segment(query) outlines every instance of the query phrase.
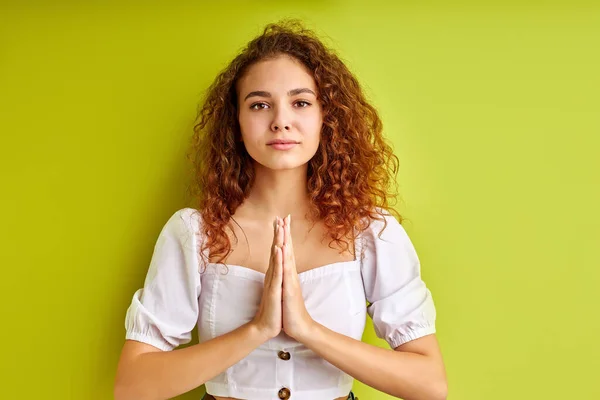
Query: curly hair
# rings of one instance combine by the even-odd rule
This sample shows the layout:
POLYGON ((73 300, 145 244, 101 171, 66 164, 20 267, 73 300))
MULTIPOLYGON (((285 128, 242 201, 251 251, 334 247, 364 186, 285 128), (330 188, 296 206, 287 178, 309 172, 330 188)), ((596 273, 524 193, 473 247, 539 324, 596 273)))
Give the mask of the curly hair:
POLYGON ((332 239, 338 246, 345 245, 341 251, 349 250, 349 242, 343 239, 349 236, 355 238, 370 225, 372 219, 386 221, 378 207, 392 213, 402 223, 403 217, 388 204, 388 198, 395 198, 397 194, 389 191, 391 183, 397 184, 398 159, 382 134, 382 123, 375 108, 367 102, 358 81, 332 49, 327 48, 311 30, 307 29, 295 18, 266 25, 262 34, 255 38, 221 71, 208 89, 194 125, 189 158, 193 166, 192 182, 189 188, 194 208, 200 211, 203 237, 200 253, 205 263, 204 253, 208 249, 212 257, 218 257, 217 263, 222 263, 231 250, 231 244, 225 229, 236 210, 250 193, 255 177, 252 160, 241 141, 241 132, 238 118, 236 84, 252 64, 284 55, 290 56, 304 64, 316 82, 323 113, 320 143, 316 153, 308 163, 307 187, 309 195, 309 212, 306 217, 312 222, 321 221, 332 239))

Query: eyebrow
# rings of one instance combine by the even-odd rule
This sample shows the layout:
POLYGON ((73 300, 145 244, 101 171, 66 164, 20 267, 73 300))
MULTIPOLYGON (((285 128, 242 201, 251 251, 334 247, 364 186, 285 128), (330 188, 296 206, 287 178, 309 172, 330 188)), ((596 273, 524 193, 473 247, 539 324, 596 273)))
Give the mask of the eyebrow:
MULTIPOLYGON (((293 96, 297 95, 301 93, 312 93, 316 98, 316 95, 311 89, 307 88, 299 88, 288 91, 288 96, 293 96)), ((264 91, 251 91, 244 99, 244 101, 251 97, 255 96, 260 97, 270 97, 272 96, 270 92, 264 91)))

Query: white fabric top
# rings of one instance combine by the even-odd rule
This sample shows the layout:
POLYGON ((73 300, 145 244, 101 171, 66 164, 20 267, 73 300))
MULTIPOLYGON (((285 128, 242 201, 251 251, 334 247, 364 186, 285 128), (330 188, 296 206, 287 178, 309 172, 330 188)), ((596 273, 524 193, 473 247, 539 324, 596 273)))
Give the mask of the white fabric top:
MULTIPOLYGON (((208 263, 202 274, 202 260, 198 255, 199 245, 194 234, 200 227, 200 213, 191 207, 176 211, 165 224, 156 243, 144 286, 135 292, 125 318, 126 338, 150 344, 167 352, 191 341, 191 332, 197 325, 199 341, 204 342, 229 332, 250 321, 256 314, 263 290, 264 274, 243 266, 208 263)), ((378 235, 384 225, 383 221, 373 220, 369 228, 360 234, 355 243, 357 259, 330 264, 298 273, 307 310, 315 321, 335 331, 358 340, 362 338, 367 312, 372 319, 377 336, 387 341, 391 348, 435 332, 436 311, 431 294, 420 276, 420 263, 415 250, 402 225, 386 211, 387 226, 379 239, 378 235)), ((280 335, 265 342, 240 361, 206 383, 207 392, 213 395, 252 400, 279 399, 278 392, 286 387, 294 400, 329 400, 348 395, 355 379, 281 331, 280 335), (289 353, 282 356, 280 350, 289 353)))

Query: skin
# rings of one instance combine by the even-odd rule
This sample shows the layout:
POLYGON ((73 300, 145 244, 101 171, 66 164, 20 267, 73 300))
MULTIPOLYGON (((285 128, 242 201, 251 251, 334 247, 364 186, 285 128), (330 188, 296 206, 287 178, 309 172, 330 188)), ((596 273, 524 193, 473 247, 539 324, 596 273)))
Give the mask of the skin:
MULTIPOLYGON (((298 340, 309 334, 314 323, 305 306, 296 267, 291 231, 291 219, 302 220, 308 209, 309 202, 306 188, 308 163, 318 149, 323 121, 322 108, 318 98, 318 90, 314 80, 306 68, 298 61, 287 56, 280 56, 275 59, 267 60, 254 64, 238 82, 236 89, 238 96, 238 118, 243 142, 254 163, 256 179, 249 196, 235 213, 237 219, 249 219, 267 221, 277 220, 276 241, 277 259, 281 266, 282 280, 282 326, 287 335, 298 340), (277 150, 266 144, 273 139, 288 139, 300 142, 293 148, 285 151, 277 150)), ((216 397, 217 400, 224 400, 230 398, 216 397)), ((335 400, 345 400, 345 396, 335 400)))
MULTIPOLYGON (((237 83, 239 118, 243 142, 254 163, 257 178, 248 198, 236 211, 236 219, 264 223, 265 243, 272 242, 272 221, 277 220, 281 229, 275 234, 282 288, 282 325, 287 334, 302 343, 329 362, 365 384, 396 397, 412 400, 428 399, 443 400, 447 394, 447 384, 442 356, 435 333, 411 341, 392 349, 386 349, 362 342, 330 330, 312 320, 304 305, 298 278, 292 238, 293 226, 299 232, 304 232, 304 218, 309 204, 306 187, 308 162, 318 150, 323 115, 315 82, 310 73, 297 61, 286 56, 255 63, 237 83), (266 145, 273 138, 293 139, 300 142, 294 149, 280 152, 266 145), (246 97, 256 91, 270 92, 270 97, 263 93, 257 96, 246 97), (313 92, 289 93, 295 89, 308 89, 313 92), (281 221, 288 215, 287 221, 281 221)), ((249 325, 205 343, 171 352, 166 352, 145 343, 129 340, 125 343, 119 364, 115 398, 130 398, 127 392, 142 393, 147 387, 158 388, 169 394, 170 384, 177 380, 179 386, 190 390, 209 379, 196 373, 209 363, 216 363, 219 371, 248 353, 257 344, 250 339, 257 336, 256 330, 249 325), (242 339, 250 342, 247 349, 239 348, 238 353, 227 351, 242 339), (160 366, 171 364, 175 367, 166 371, 160 366)), ((297 243, 297 256, 304 249, 300 239, 297 243)), ((311 251, 320 258, 324 257, 324 252, 311 251)), ((317 265, 326 264, 322 259, 317 259, 317 265)), ((345 400, 345 396, 335 400, 345 400)))
POLYGON ((282 302, 283 326, 284 331, 334 365, 347 372, 362 382, 379 390, 408 400, 431 399, 445 399, 447 395, 447 385, 445 369, 436 335, 432 334, 416 339, 390 350, 381 348, 350 338, 328 329, 312 320, 304 305, 298 280, 290 226, 290 220, 301 221, 308 207, 306 186, 307 176, 307 163, 314 155, 318 148, 322 123, 322 109, 317 100, 318 93, 314 80, 308 71, 297 61, 285 55, 273 60, 263 61, 252 66, 237 86, 239 112, 238 116, 244 144, 256 167, 256 182, 247 200, 235 213, 244 217, 255 216, 265 221, 278 220, 284 235, 277 233, 277 242, 284 245, 277 255, 282 264, 283 281, 282 302), (281 152, 269 148, 265 143, 274 138, 292 139, 302 142, 293 149, 281 152), (290 90, 306 87, 316 93, 299 93, 290 95, 290 90), (246 97, 256 91, 270 92, 270 97, 263 93, 256 96, 246 97), (282 223, 280 216, 292 216, 282 223), (300 102, 305 100, 309 102, 310 106, 300 102))
POLYGON ((243 141, 246 149, 254 161, 256 176, 255 183, 249 196, 236 212, 237 215, 246 215, 250 209, 255 219, 266 221, 270 224, 277 216, 284 217, 290 214, 294 220, 302 219, 307 211, 309 202, 306 187, 308 162, 315 154, 319 145, 323 118, 321 105, 317 98, 318 92, 315 81, 306 69, 297 61, 285 55, 276 59, 263 61, 253 65, 237 84, 238 100, 238 117, 243 141), (267 145, 268 140, 276 139, 289 139, 301 142, 292 149, 284 151, 276 150, 267 145), (289 91, 296 89, 308 89, 312 91, 289 95, 289 91), (257 91, 269 92, 271 96, 259 95, 246 96, 257 91))

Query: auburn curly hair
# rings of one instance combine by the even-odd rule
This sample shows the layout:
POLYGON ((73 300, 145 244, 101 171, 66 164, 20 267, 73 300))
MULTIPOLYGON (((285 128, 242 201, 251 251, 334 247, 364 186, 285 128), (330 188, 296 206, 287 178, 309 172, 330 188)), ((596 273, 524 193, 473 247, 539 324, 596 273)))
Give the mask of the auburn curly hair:
POLYGON ((398 159, 382 134, 382 123, 375 108, 367 102, 358 81, 332 49, 326 47, 313 32, 296 19, 288 19, 266 25, 262 34, 255 38, 221 71, 208 89, 194 125, 190 151, 187 156, 192 163, 192 182, 188 189, 195 209, 199 210, 203 228, 201 234, 204 238, 200 251, 203 261, 210 262, 204 255, 206 250, 222 264, 231 250, 231 244, 225 230, 236 210, 249 195, 255 176, 252 160, 240 139, 241 133, 238 119, 236 83, 254 63, 287 54, 304 64, 312 74, 317 86, 323 113, 323 121, 319 147, 308 165, 307 187, 310 198, 310 212, 306 217, 312 222, 322 221, 331 238, 343 250, 349 250, 349 243, 344 237, 355 238, 370 225, 371 219, 385 220, 379 208, 394 214, 398 221, 402 223, 403 217, 388 204, 388 198, 396 198, 397 191, 389 192, 391 183, 397 185, 395 177, 398 170, 398 159))

